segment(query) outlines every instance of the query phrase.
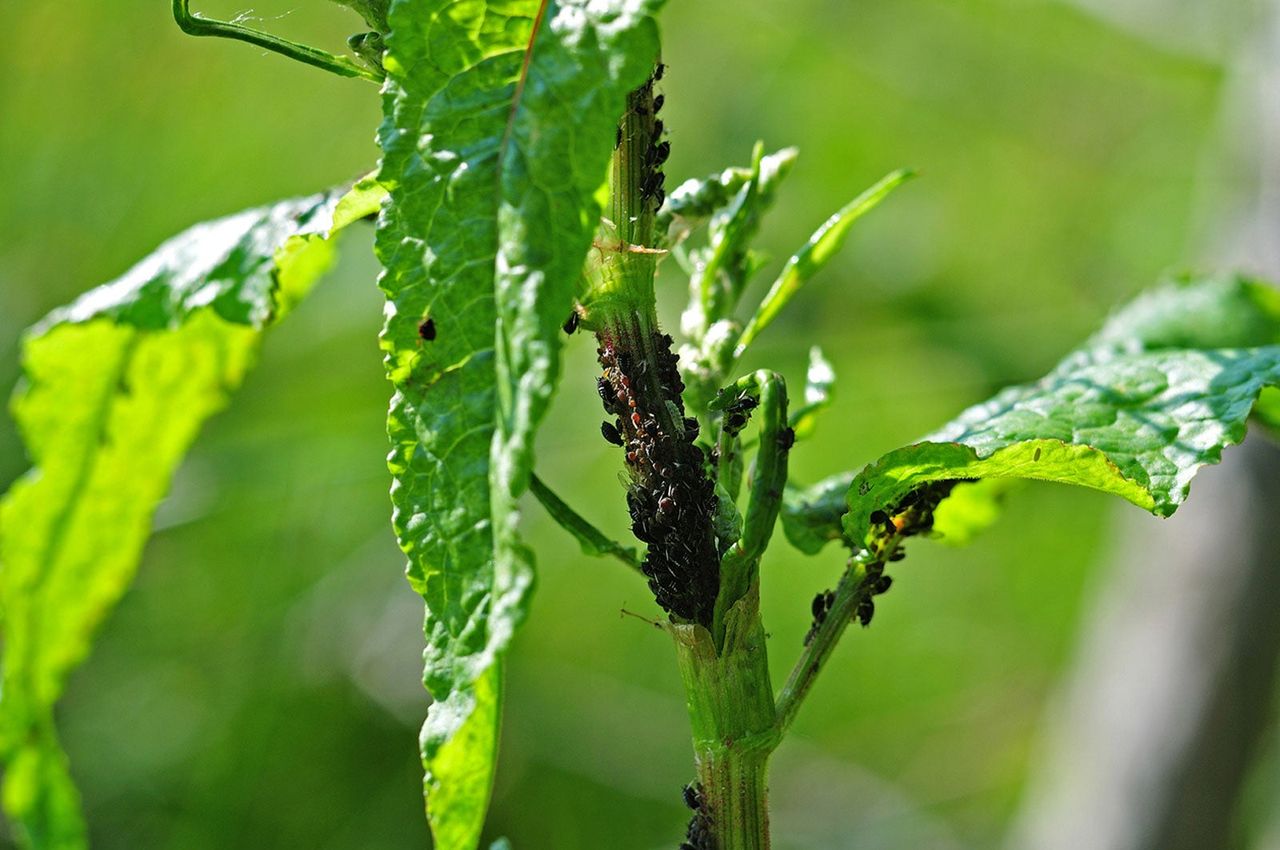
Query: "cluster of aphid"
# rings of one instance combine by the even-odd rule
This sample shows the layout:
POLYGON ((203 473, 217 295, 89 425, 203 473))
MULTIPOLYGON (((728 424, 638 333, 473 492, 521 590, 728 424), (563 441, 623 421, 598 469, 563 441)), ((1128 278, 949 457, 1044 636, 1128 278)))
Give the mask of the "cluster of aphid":
MULTIPOLYGON (((873 560, 867 565, 867 574, 863 582, 865 591, 861 594, 852 616, 864 627, 869 625, 875 613, 874 597, 885 593, 892 585, 892 577, 884 573, 885 564, 902 561, 906 554, 902 547, 904 538, 926 533, 932 529, 935 511, 939 503, 948 496, 958 481, 948 480, 927 484, 908 493, 890 509, 873 511, 869 517, 872 527, 880 529, 872 545, 873 560)), ((832 608, 835 600, 835 592, 827 590, 816 594, 811 603, 812 623, 804 638, 806 646, 813 640, 832 608)))
POLYGON ((906 554, 897 546, 905 538, 929 532, 933 526, 935 509, 948 496, 959 480, 944 480, 929 483, 907 493, 894 505, 887 509, 873 511, 868 518, 872 526, 882 529, 873 544, 873 553, 878 561, 900 561, 906 554))
POLYGON ((712 850, 714 843, 710 821, 710 814, 706 809, 700 783, 692 783, 683 787, 682 791, 685 805, 694 812, 687 829, 686 838, 679 846, 678 850, 712 850))
POLYGON ((864 583, 866 591, 859 599, 853 614, 864 628, 869 625, 874 615, 875 609, 873 597, 887 592, 892 583, 892 577, 883 573, 884 563, 879 560, 869 565, 864 583))
POLYGON ((806 647, 810 644, 820 628, 826 620, 835 600, 835 592, 831 590, 824 590, 815 595, 811 604, 812 622, 803 642, 806 647))
MULTIPOLYGON (((723 408, 722 427, 725 434, 730 437, 735 436, 745 428, 752 412, 759 404, 758 398, 748 393, 744 392, 723 408)), ((722 396, 726 392, 722 389, 718 395, 722 396)))
POLYGON ((657 116, 666 98, 661 94, 653 95, 654 84, 662 79, 665 69, 663 63, 658 63, 651 77, 631 95, 630 101, 632 113, 617 129, 615 148, 620 147, 626 137, 630 141, 637 132, 648 135, 648 143, 643 147, 641 175, 638 188, 643 201, 652 201, 654 211, 660 208, 665 200, 664 174, 661 168, 670 155, 670 142, 664 139, 665 127, 657 116))
MULTIPOLYGON (((598 392, 606 413, 614 417, 601 423, 601 433, 608 442, 623 448, 630 477, 627 499, 634 535, 648 546, 642 568, 659 605, 670 614, 709 626, 719 585, 718 562, 712 529, 715 507, 714 486, 706 475, 703 452, 695 443, 698 433, 697 419, 685 418, 681 395, 683 390, 670 335, 653 333, 642 347, 653 349, 652 369, 646 359, 619 349, 605 336, 597 352, 604 371, 598 382, 598 392)), ((627 346, 632 352, 642 346, 627 346)))

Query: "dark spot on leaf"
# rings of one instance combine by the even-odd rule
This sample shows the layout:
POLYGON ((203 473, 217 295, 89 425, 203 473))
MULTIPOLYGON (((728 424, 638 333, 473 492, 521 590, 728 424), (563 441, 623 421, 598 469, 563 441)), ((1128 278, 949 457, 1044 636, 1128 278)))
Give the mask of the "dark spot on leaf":
POLYGON ((426 341, 432 341, 436 339, 437 333, 436 327, 433 319, 427 318, 420 323, 418 327, 418 334, 421 340, 426 341))

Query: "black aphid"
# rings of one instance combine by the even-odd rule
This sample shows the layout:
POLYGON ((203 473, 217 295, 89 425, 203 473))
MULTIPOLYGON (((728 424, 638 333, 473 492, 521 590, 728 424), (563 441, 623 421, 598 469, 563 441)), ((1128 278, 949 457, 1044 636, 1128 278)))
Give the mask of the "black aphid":
POLYGON ((663 141, 656 145, 653 149, 652 161, 654 166, 661 166, 668 159, 670 152, 670 141, 663 141))
POLYGON ((874 604, 870 598, 865 598, 859 602, 855 614, 860 623, 864 627, 868 627, 874 615, 875 608, 874 604))
POLYGON ((670 336, 656 332, 648 342, 653 359, 635 357, 631 352, 617 350, 611 341, 604 341, 598 352, 608 390, 617 401, 612 410, 623 415, 616 428, 624 441, 629 478, 628 503, 633 533, 649 546, 641 566, 659 605, 674 617, 707 625, 711 619, 719 583, 715 539, 712 522, 717 504, 714 487, 706 472, 702 447, 695 445, 696 432, 688 428, 680 394, 683 388, 670 336))
POLYGON ((605 407, 606 412, 611 411, 611 401, 613 397, 613 391, 607 380, 602 377, 597 379, 597 389, 600 398, 605 407))
POLYGON ((655 113, 661 109, 665 101, 665 95, 659 94, 655 96, 653 103, 653 110, 655 113))
POLYGON ((576 310, 574 310, 565 321, 562 328, 567 335, 571 335, 577 330, 579 323, 579 316, 576 310))
POLYGON ((611 423, 606 421, 601 423, 601 431, 602 435, 606 441, 614 445, 619 446, 623 446, 623 440, 617 428, 611 423))
POLYGON ((663 78, 666 67, 662 62, 658 62, 651 80, 655 81, 659 81, 663 78))
POLYGON ((432 341, 436 339, 437 333, 436 327, 433 319, 427 318, 418 325, 418 334, 421 340, 426 341, 432 341))
POLYGON ((874 525, 882 525, 890 522, 890 518, 886 512, 882 510, 876 510, 871 513, 868 518, 869 522, 874 525))
POLYGON ((812 641, 825 621, 835 601, 835 591, 827 590, 815 595, 811 605, 811 612, 814 620, 804 638, 804 645, 808 646, 812 641))
POLYGON ((788 427, 780 431, 777 438, 777 442, 780 449, 784 451, 788 451, 794 446, 796 438, 795 432, 793 428, 788 427))
POLYGON ((691 783, 682 787, 682 791, 683 799, 685 804, 689 809, 696 810, 700 808, 701 804, 701 796, 698 788, 695 784, 691 783))

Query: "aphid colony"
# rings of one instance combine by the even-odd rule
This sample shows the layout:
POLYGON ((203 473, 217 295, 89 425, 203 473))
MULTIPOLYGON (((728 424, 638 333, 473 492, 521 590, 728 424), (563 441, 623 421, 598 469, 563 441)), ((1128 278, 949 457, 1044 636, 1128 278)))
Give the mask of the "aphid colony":
MULTIPOLYGON (((748 423, 751 413, 759 404, 758 398, 744 391, 734 400, 725 406, 722 421, 722 427, 725 434, 731 437, 740 433, 748 423)), ((722 390, 717 395, 722 395, 726 392, 722 390)))
MULTIPOLYGON (((883 573, 886 564, 903 560, 906 553, 901 547, 905 538, 925 533, 932 530, 935 510, 940 502, 948 496, 958 481, 948 480, 927 484, 906 494, 892 508, 873 511, 868 517, 875 533, 871 548, 873 559, 866 567, 866 576, 858 591, 859 597, 852 614, 864 628, 869 625, 875 613, 874 597, 886 593, 892 584, 892 577, 883 573)), ((812 623, 804 638, 804 645, 809 645, 825 621, 835 602, 835 592, 828 590, 817 594, 811 603, 812 623)))
MULTIPOLYGON (((649 80, 632 95, 632 102, 640 117, 642 127, 652 118, 651 128, 647 128, 648 142, 643 151, 642 174, 638 187, 643 200, 652 201, 654 211, 661 207, 665 201, 664 174, 661 168, 670 155, 670 142, 663 139, 665 128, 663 122, 656 117, 665 102, 665 97, 660 94, 653 96, 653 84, 662 79, 666 67, 659 62, 649 80)), ((624 139, 624 127, 629 126, 626 121, 617 128, 615 148, 620 147, 624 139)))
POLYGON ((605 412, 614 419, 601 422, 601 433, 607 442, 623 448, 630 479, 627 500, 634 535, 649 546, 642 567, 660 607, 681 619, 709 625, 719 584, 718 559, 713 535, 714 487, 706 474, 703 451, 696 444, 698 421, 683 416, 683 390, 670 335, 653 333, 646 339, 629 340, 624 352, 603 333, 597 354, 604 373, 596 383, 605 412), (648 349, 651 359, 631 354, 648 349))
POLYGON ((685 785, 682 790, 685 805, 694 812, 687 829, 686 838, 679 846, 678 850, 713 850, 713 835, 711 831, 710 814, 705 805, 701 783, 685 785))

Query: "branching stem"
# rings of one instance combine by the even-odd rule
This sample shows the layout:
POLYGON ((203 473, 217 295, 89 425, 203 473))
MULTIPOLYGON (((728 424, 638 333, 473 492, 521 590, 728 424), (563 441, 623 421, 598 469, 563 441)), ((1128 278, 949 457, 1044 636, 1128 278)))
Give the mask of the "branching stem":
POLYGON ((640 565, 633 548, 626 547, 608 537, 567 504, 535 474, 531 478, 530 491, 553 519, 578 540, 584 554, 601 557, 613 557, 639 574, 640 565))
POLYGON ((346 57, 335 55, 313 47, 289 41, 240 24, 212 19, 193 14, 189 8, 189 0, 172 0, 172 9, 175 20, 184 33, 199 37, 220 37, 246 42, 314 67, 320 68, 345 77, 357 77, 380 83, 385 76, 372 69, 365 67, 346 57))
POLYGON ((803 702, 845 631, 855 617, 859 606, 873 594, 869 578, 880 570, 901 544, 901 539, 894 538, 875 556, 865 553, 852 559, 836 587, 834 598, 822 621, 805 647, 778 695, 775 708, 777 729, 779 736, 786 734, 803 702))

